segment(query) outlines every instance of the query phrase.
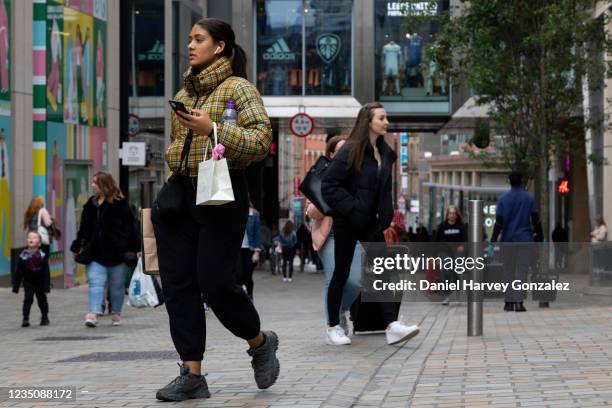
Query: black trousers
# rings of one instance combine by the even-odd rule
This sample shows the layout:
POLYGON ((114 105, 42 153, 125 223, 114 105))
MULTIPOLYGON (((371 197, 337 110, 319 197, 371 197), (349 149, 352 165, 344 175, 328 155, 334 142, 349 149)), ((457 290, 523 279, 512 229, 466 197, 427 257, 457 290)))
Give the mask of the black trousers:
MULTIPOLYGON (((335 265, 334 271, 328 287, 327 302, 329 324, 330 328, 339 324, 340 310, 343 290, 349 275, 354 252, 357 241, 364 242, 384 242, 384 236, 374 236, 370 233, 355 230, 345 219, 334 219, 333 228, 335 243, 334 251, 335 265)), ((380 302, 381 315, 387 325, 392 322, 397 320, 397 304, 392 302, 380 302)))
POLYGON ((293 263, 295 255, 295 248, 283 248, 282 255, 282 272, 284 278, 292 278, 293 272, 293 263), (287 268, 288 270, 288 277, 287 274, 287 268))
POLYGON ((24 320, 29 320, 30 311, 34 300, 34 296, 36 296, 37 303, 39 308, 41 312, 42 317, 48 317, 49 308, 46 294, 43 289, 34 286, 26 283, 24 283, 24 298, 22 311, 24 320))
POLYGON ((202 295, 221 323, 236 336, 246 340, 254 338, 260 333, 260 319, 254 305, 238 283, 235 272, 236 260, 239 255, 248 216, 248 198, 245 174, 243 170, 230 170, 235 200, 231 203, 213 206, 195 206, 196 179, 187 177, 181 180, 185 198, 184 208, 173 215, 162 218, 153 206, 152 219, 156 238, 159 264, 165 302, 169 316, 171 336, 177 351, 183 361, 199 361, 203 359, 206 337, 205 313, 203 308, 202 295))
POLYGON ((239 283, 245 286, 248 294, 251 298, 253 295, 253 290, 254 286, 253 277, 253 272, 255 268, 256 264, 252 263, 252 258, 254 251, 252 251, 248 248, 241 248, 240 252, 238 270, 239 283))

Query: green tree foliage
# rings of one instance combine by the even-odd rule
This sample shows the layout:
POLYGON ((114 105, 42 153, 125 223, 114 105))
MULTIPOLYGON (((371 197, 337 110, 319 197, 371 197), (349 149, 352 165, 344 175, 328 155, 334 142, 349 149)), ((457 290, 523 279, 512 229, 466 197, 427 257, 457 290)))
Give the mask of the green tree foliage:
MULTIPOLYGON (((543 211, 542 218, 546 224, 548 195, 547 174, 552 157, 558 157, 584 143, 585 129, 603 125, 603 115, 582 114, 583 82, 593 89, 603 86, 603 79, 611 67, 603 62, 603 55, 612 49, 610 42, 604 35, 605 16, 598 19, 593 18, 594 0, 472 0, 451 11, 435 42, 428 47, 427 58, 435 61, 441 69, 447 72, 454 86, 466 85, 475 91, 477 104, 489 106, 489 117, 495 133, 503 136, 504 142, 498 154, 508 167, 522 171, 525 177, 538 180, 540 206, 543 211)), ((406 0, 405 3, 419 3, 415 0, 406 0)), ((426 17, 417 15, 417 22, 426 17)))

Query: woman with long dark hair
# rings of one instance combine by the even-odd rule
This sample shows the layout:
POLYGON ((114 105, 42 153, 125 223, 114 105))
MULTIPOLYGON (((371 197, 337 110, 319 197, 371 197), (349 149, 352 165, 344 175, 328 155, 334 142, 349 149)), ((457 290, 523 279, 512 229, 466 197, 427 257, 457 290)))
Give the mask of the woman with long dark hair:
MULTIPOLYGON (((327 301, 328 318, 327 343, 331 345, 339 345, 350 344, 350 340, 339 325, 342 296, 345 284, 348 278, 355 248, 357 242, 384 242, 384 230, 389 227, 393 216, 393 207, 391 193, 393 164, 396 159, 396 154, 384 140, 389 122, 384 108, 379 102, 372 102, 363 106, 359 112, 354 126, 345 144, 336 155, 323 176, 322 191, 325 201, 338 213, 333 218, 335 268, 328 288, 327 301)), ((418 326, 407 326, 397 321, 397 309, 393 303, 381 303, 383 318, 386 324, 386 336, 388 344, 396 344, 414 337, 419 331, 418 326)))
MULTIPOLYGON (((328 287, 332 277, 335 265, 334 256, 335 241, 332 229, 333 221, 332 217, 323 215, 311 202, 307 208, 308 215, 313 219, 312 234, 312 240, 314 249, 318 252, 322 262, 325 276, 324 299, 326 305, 328 287)), ((359 295, 361 287, 361 256, 363 249, 360 243, 358 242, 355 249, 349 275, 343 289, 340 318, 340 325, 348 336, 349 330, 348 320, 346 314, 359 295)), ((346 142, 346 136, 339 135, 331 137, 327 143, 325 154, 329 159, 333 158, 346 142)), ((325 307, 325 312, 327 317, 327 307, 325 307)))
POLYGON ((166 401, 179 401, 195 398, 209 398, 210 394, 205 378, 201 373, 206 339, 206 327, 202 296, 224 326, 236 336, 248 342, 256 384, 262 390, 274 384, 279 374, 279 363, 276 357, 279 337, 272 331, 261 332, 259 315, 250 299, 237 282, 234 270, 244 236, 249 210, 245 168, 251 163, 266 158, 272 139, 272 129, 261 98, 255 87, 246 78, 246 58, 244 50, 236 43, 234 31, 230 25, 218 19, 206 18, 194 23, 189 36, 188 49, 190 69, 183 76, 184 86, 174 97, 191 112, 172 111, 171 143, 166 152, 166 160, 172 173, 172 200, 177 194, 183 198, 180 204, 168 207, 159 195, 151 212, 157 244, 160 273, 173 343, 183 363, 178 377, 157 392, 156 398, 166 401), (196 206, 198 164, 211 156, 211 148, 206 149, 212 138, 213 122, 217 122, 219 143, 224 147, 235 200, 224 205, 196 206), (232 102, 237 112, 237 120, 222 122, 222 113, 232 102))

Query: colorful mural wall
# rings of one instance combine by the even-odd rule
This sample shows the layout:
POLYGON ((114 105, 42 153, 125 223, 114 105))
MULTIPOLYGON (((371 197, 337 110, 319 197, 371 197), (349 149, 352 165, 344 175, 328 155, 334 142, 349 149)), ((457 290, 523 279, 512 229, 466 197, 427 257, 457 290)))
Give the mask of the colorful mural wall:
POLYGON ((9 189, 10 181, 11 133, 11 120, 10 115, 11 111, 10 98, 11 85, 9 80, 11 67, 10 58, 10 47, 11 43, 10 34, 10 0, 0 0, 0 276, 10 275, 11 235, 12 222, 10 193, 9 189))
POLYGON ((34 173, 33 177, 34 195, 46 196, 46 205, 63 232, 62 239, 53 245, 51 261, 52 277, 64 276, 64 285, 69 287, 84 281, 83 269, 74 264, 71 254, 67 250, 76 235, 82 206, 90 195, 90 180, 95 172, 107 169, 106 140, 106 60, 107 0, 39 0, 34 6, 34 173))

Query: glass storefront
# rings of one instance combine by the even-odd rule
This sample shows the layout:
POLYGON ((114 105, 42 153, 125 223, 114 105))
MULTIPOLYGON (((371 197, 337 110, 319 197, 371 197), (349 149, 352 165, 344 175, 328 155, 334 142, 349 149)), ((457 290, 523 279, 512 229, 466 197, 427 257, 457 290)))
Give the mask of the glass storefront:
POLYGON ((326 95, 350 95, 352 80, 351 60, 352 16, 352 0, 327 0, 321 1, 297 0, 257 0, 257 58, 256 71, 257 87, 262 95, 279 96, 305 95, 309 96, 326 95))
POLYGON ((130 96, 164 96, 164 6, 163 1, 155 0, 132 0, 134 31, 133 29, 131 41, 134 47, 134 54, 130 53, 131 60, 130 83, 130 96), (133 77, 137 78, 134 84, 132 81, 133 77))
POLYGON ((448 10, 449 0, 438 0, 436 4, 429 1, 414 4, 414 9, 408 8, 408 3, 399 1, 375 0, 375 18, 376 80, 376 98, 382 102, 449 102, 449 86, 446 74, 440 71, 434 62, 425 63, 427 46, 435 40, 435 36, 440 30, 440 23, 433 21, 410 28, 408 21, 413 10, 420 13, 433 14, 438 14, 448 10))

